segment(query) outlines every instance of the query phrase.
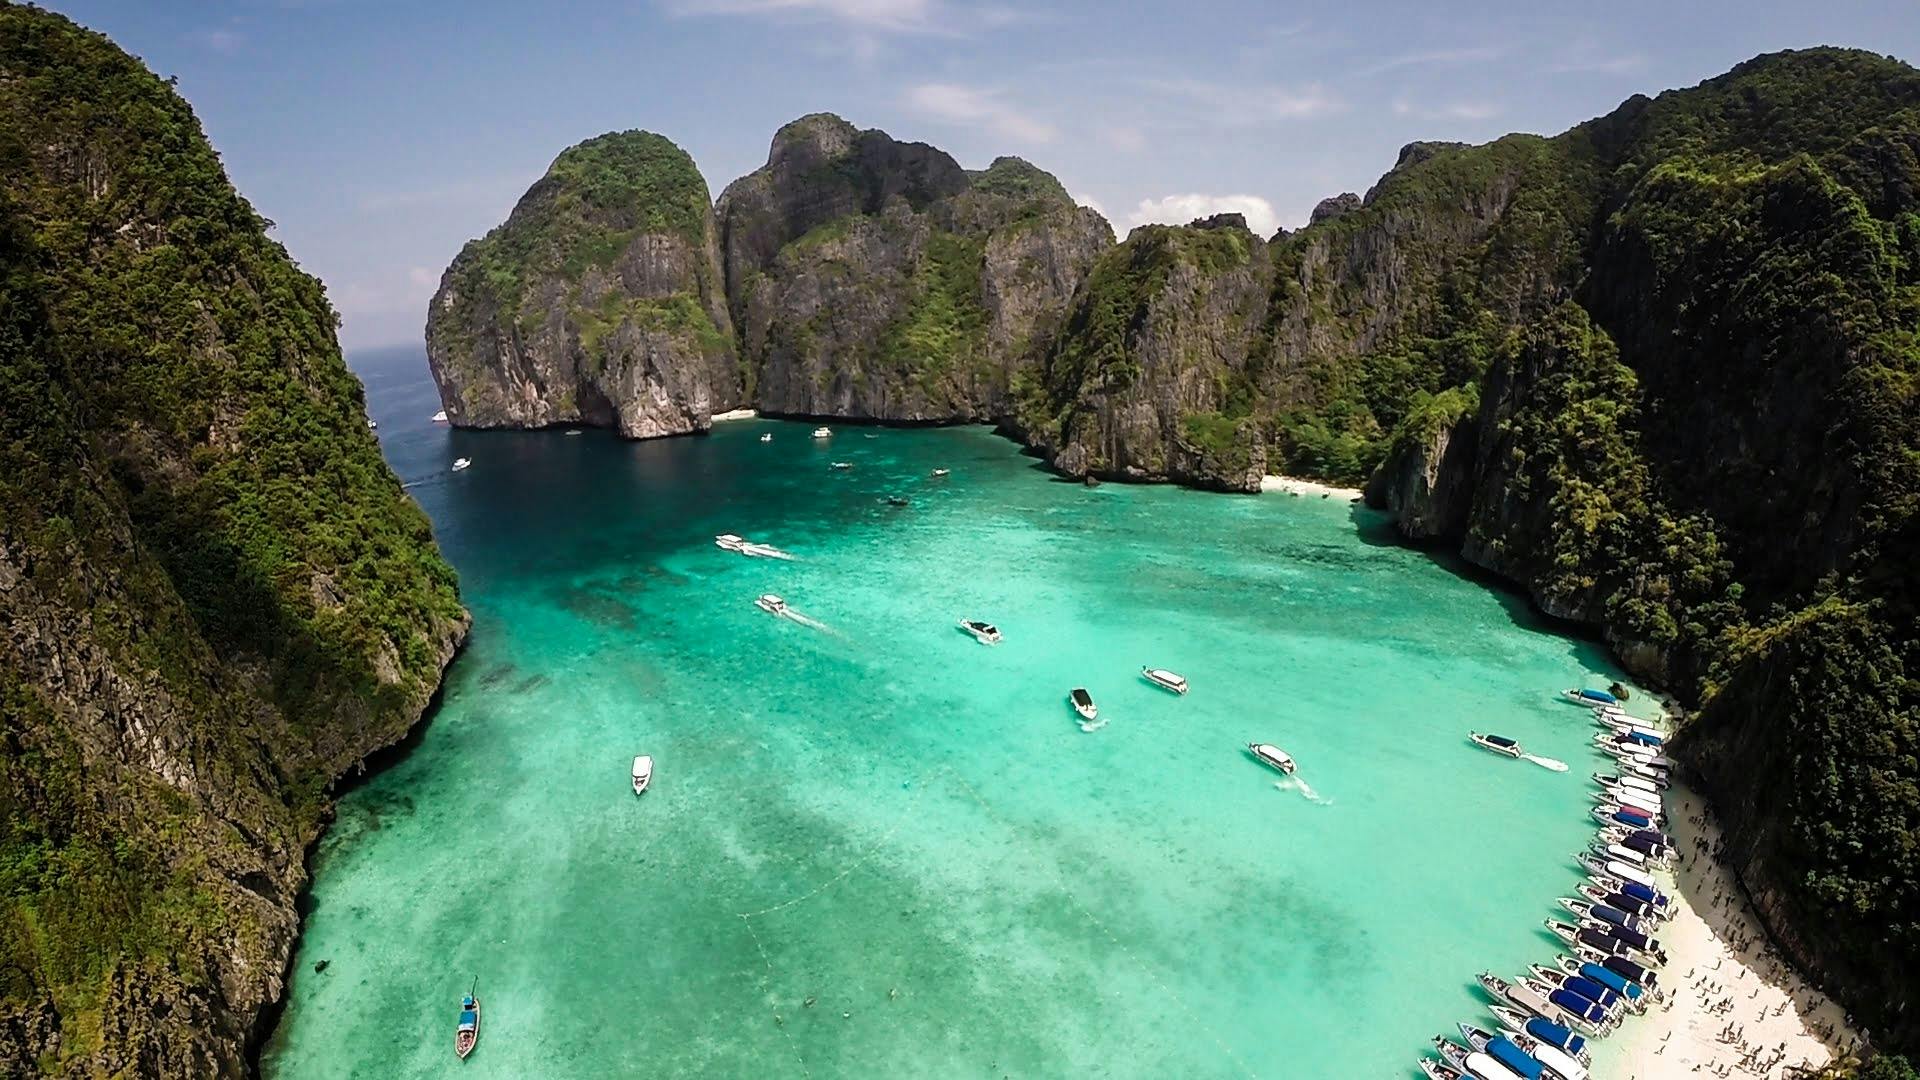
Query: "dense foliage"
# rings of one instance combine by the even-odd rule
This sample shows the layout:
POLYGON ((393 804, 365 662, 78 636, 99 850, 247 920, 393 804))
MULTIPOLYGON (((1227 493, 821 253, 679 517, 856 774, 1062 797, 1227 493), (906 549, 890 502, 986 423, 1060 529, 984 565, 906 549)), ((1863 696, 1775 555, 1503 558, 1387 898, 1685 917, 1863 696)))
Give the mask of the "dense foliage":
POLYGON ((37 9, 0 5, 0 619, 10 630, 0 641, 0 1069, 143 1074, 232 1068, 252 1018, 221 1011, 258 1007, 288 934, 301 849, 319 824, 327 783, 362 754, 400 736, 425 704, 464 621, 451 571, 435 552, 427 519, 402 492, 367 429, 360 386, 339 358, 332 313, 316 280, 298 271, 252 208, 234 192, 187 105, 166 85, 104 39, 37 9))

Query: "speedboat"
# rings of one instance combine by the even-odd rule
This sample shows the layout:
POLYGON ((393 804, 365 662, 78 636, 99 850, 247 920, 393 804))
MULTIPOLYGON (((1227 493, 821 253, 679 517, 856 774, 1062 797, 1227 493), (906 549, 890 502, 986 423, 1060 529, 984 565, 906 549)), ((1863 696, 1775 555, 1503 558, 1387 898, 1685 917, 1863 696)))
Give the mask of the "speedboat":
POLYGON ((1650 817, 1621 808, 1605 806, 1595 806, 1590 814, 1603 824, 1617 824, 1630 828, 1645 828, 1651 825, 1650 817))
POLYGON ((754 602, 757 607, 766 612, 776 615, 785 615, 788 611, 788 604, 780 597, 773 594, 762 594, 754 602))
POLYGON ((653 767, 653 759, 648 755, 638 755, 633 759, 632 768, 632 784, 635 795, 644 793, 650 783, 653 767))
POLYGON ((377 430, 378 426, 377 421, 371 418, 367 419, 367 426, 369 430, 377 430))
POLYGON ((476 993, 471 991, 462 999, 456 1030, 455 1052, 458 1059, 464 1060, 471 1054, 477 1044, 481 1012, 481 1005, 476 993))
POLYGON ((1639 984, 1597 963, 1563 955, 1556 958, 1556 964, 1564 975, 1582 977, 1612 990, 1624 999, 1628 1008, 1635 1013, 1642 1013, 1652 998, 1652 994, 1639 984))
POLYGON ((974 637, 980 643, 990 645, 999 643, 1002 639, 1001 632, 993 625, 983 621, 971 619, 961 619, 958 624, 961 629, 974 637))
POLYGON ((1617 1019, 1620 1013, 1626 1009, 1628 1002, 1622 994, 1602 984, 1576 974, 1569 974, 1552 965, 1535 963, 1529 966, 1533 976, 1546 985, 1566 989, 1598 1004, 1609 1013, 1610 1017, 1617 1019))
POLYGON ((1432 1041, 1434 1047, 1450 1067, 1476 1080, 1535 1080, 1530 1077, 1511 1071, 1484 1053, 1466 1048, 1443 1036, 1436 1035, 1432 1041))
POLYGON ((451 472, 456 472, 463 471, 470 467, 472 463, 470 458, 464 457, 458 457, 453 463, 451 467, 451 472))
POLYGON ((1260 761, 1288 775, 1292 775, 1296 769, 1296 764, 1289 754, 1272 744, 1248 743, 1248 750, 1260 761))
MULTIPOLYGON (((1462 1022, 1457 1025, 1466 1043, 1475 1050, 1485 1054, 1513 1072, 1523 1077, 1538 1078, 1545 1076, 1551 1071, 1558 1078, 1558 1070, 1550 1070, 1546 1063, 1502 1032, 1493 1032, 1462 1022)), ((1584 1078, 1584 1069, 1567 1059, 1584 1078)))
POLYGON ((1464 1074, 1443 1063, 1430 1058, 1423 1058, 1417 1063, 1428 1080, 1473 1080, 1464 1074))
POLYGON ((1602 788, 1599 796, 1629 807, 1637 807, 1646 811, 1650 817, 1662 814, 1664 810, 1660 797, 1637 789, 1622 787, 1602 788))
POLYGON ((1590 1035, 1605 1035, 1611 1031, 1612 1021, 1605 1009, 1598 1004, 1562 987, 1551 986, 1536 979, 1521 979, 1521 984, 1559 1008, 1573 1022, 1573 1026, 1590 1035))
POLYGON ((1619 700, 1615 695, 1609 692, 1587 688, 1571 688, 1563 691, 1564 696, 1577 703, 1592 706, 1619 706, 1619 700))
POLYGON ((1583 919, 1589 919, 1646 933, 1649 929, 1636 916, 1622 909, 1603 903, 1598 903, 1582 898, 1561 897, 1556 902, 1574 915, 1583 919))
POLYGON ((1075 711, 1086 721, 1091 722, 1096 720, 1098 716, 1098 709, 1086 688, 1076 687, 1069 692, 1068 699, 1075 711))
POLYGON ((742 552, 745 542, 742 537, 734 534, 719 534, 714 539, 716 546, 724 550, 736 553, 742 552))
POLYGON ((773 439, 772 433, 765 433, 759 437, 759 441, 763 443, 770 443, 773 439))
POLYGON ((890 495, 885 500, 888 505, 896 507, 906 507, 910 505, 910 500, 904 496, 890 495))
POLYGON ((1543 1016, 1497 1003, 1489 1009, 1518 1044, 1522 1038, 1534 1040, 1549 1048, 1555 1049, 1575 1060, 1583 1068, 1590 1067, 1591 1062, 1586 1047, 1586 1040, 1565 1026, 1543 1016))
POLYGON ((1141 673, 1144 679, 1177 694, 1185 695, 1189 688, 1188 681, 1183 677, 1169 670, 1143 667, 1141 673))
POLYGON ((1666 835, 1655 830, 1630 830, 1621 825, 1601 829, 1601 836, 1611 843, 1616 843, 1641 853, 1649 858, 1670 864, 1674 854, 1673 848, 1659 838, 1666 835))
POLYGON ((1553 920, 1545 921, 1549 930, 1573 946, 1585 945, 1606 955, 1627 956, 1645 963, 1664 963, 1667 955, 1657 942, 1649 936, 1636 931, 1591 919, 1584 919, 1576 926, 1553 920))
POLYGON ((1603 787, 1619 787, 1632 788, 1645 791, 1656 796, 1663 790, 1657 782, 1642 776, 1627 774, 1609 774, 1597 772, 1591 773, 1591 780, 1603 787))
POLYGON ((1576 954, 1583 960, 1614 972, 1654 993, 1658 993, 1658 974, 1646 966, 1628 957, 1610 954, 1601 949, 1579 944, 1575 949, 1576 954))
POLYGON ((1583 882, 1576 885, 1575 890, 1584 898, 1592 902, 1606 905, 1626 912, 1642 919, 1665 919, 1669 915, 1651 902, 1609 889, 1593 882, 1583 882))
POLYGON ((431 422, 436 423, 448 423, 448 417, 445 409, 435 413, 431 418, 431 422))
POLYGON ((1560 1026, 1579 1026, 1579 1021, 1571 1014, 1549 1000, 1547 995, 1522 984, 1509 983, 1488 972, 1481 972, 1475 978, 1485 991, 1498 1001, 1508 1002, 1518 1009, 1560 1026))
POLYGON ((1608 843, 1603 846, 1597 843, 1592 846, 1593 853, 1606 858, 1620 860, 1630 865, 1648 869, 1654 868, 1662 861, 1637 850, 1618 843, 1608 843))
POLYGON ((812 433, 812 437, 818 439, 823 439, 831 437, 833 433, 830 428, 823 426, 815 428, 812 433))
POLYGON ((833 461, 830 467, 834 470, 850 470, 853 466, 853 462, 843 461, 833 461))
POLYGON ((932 470, 931 476, 935 478, 941 478, 949 476, 951 470, 947 468, 937 468, 932 470))
POLYGON ((1519 758, 1523 751, 1515 740, 1498 735, 1470 732, 1469 738, 1474 743, 1490 751, 1512 758, 1519 758))

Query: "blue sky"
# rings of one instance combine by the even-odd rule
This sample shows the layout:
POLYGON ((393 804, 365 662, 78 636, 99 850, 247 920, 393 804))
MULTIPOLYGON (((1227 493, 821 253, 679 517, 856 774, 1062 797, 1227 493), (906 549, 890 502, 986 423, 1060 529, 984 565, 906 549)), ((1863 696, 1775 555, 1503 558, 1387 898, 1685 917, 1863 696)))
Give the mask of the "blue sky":
POLYGON ((821 110, 947 149, 969 168, 1015 153, 1050 170, 1123 232, 1139 223, 1238 208, 1258 226, 1297 225, 1322 196, 1366 189, 1413 138, 1484 141, 1511 131, 1555 132, 1610 109, 1628 94, 1693 84, 1759 52, 1818 44, 1854 45, 1920 62, 1920 5, 1911 0, 1454 3, 1372 0, 1319 3, 1238 2, 1005 4, 934 0, 219 0, 53 0, 49 5, 110 36, 161 74, 177 76, 234 179, 305 268, 326 280, 349 349, 418 340, 439 273, 464 242, 497 224, 560 149, 602 131, 640 127, 666 134, 694 155, 716 197, 729 180, 762 164, 773 130, 800 114, 821 110))

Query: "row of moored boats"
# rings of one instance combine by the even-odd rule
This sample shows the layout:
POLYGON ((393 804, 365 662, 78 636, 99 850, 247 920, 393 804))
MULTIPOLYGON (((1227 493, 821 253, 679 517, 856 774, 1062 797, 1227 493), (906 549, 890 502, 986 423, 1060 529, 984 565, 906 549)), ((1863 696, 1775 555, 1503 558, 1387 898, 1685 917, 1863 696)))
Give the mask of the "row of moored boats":
POLYGON ((1672 763, 1663 752, 1664 738, 1651 723, 1629 716, 1613 693, 1575 688, 1564 695, 1592 711, 1596 746, 1615 761, 1610 771, 1596 771, 1593 816, 1600 825, 1595 842, 1575 858, 1588 875, 1571 896, 1557 900, 1567 917, 1547 920, 1546 926, 1567 948, 1552 964, 1535 964, 1511 981, 1483 971, 1476 980, 1491 999, 1492 1025, 1459 1024, 1459 1039, 1437 1034, 1432 1043, 1439 1057, 1421 1060, 1421 1071, 1434 1080, 1584 1080, 1590 1075, 1589 1041, 1611 1034, 1626 1019, 1665 1002, 1657 971, 1668 959, 1654 934, 1672 914, 1672 898, 1661 890, 1655 873, 1669 869, 1676 851, 1666 832, 1661 796, 1671 780, 1672 763))

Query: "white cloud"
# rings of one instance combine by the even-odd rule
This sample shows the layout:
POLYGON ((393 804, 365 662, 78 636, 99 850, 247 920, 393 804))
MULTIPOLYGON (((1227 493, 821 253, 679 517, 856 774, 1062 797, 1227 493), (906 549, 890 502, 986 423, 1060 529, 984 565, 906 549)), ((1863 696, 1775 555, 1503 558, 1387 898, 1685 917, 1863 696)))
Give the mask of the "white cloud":
POLYGON ((203 47, 222 54, 231 55, 238 52, 245 43, 245 36, 237 30, 216 28, 196 31, 187 35, 189 39, 203 47))
POLYGON ((1103 140, 1110 146, 1122 152, 1132 154, 1144 151, 1148 144, 1146 137, 1138 128, 1123 125, 1107 127, 1101 133, 1103 140))
POLYGON ((1393 104, 1392 109, 1396 115, 1413 116, 1430 119, 1473 120, 1486 120, 1498 115, 1503 111, 1500 106, 1486 102, 1460 102, 1426 105, 1416 105, 1404 99, 1397 99, 1393 104))
POLYGON ((1007 103, 998 93, 955 84, 929 83, 910 88, 905 104, 922 114, 954 124, 984 130, 1023 142, 1042 143, 1051 141, 1055 135, 1054 127, 1007 103))
POLYGON ((935 0, 666 0, 663 6, 670 14, 682 16, 740 16, 767 15, 834 20, 881 31, 898 32, 928 31, 935 28, 935 17, 941 9, 935 0))
POLYGON ((1148 88, 1166 95, 1185 98, 1211 110, 1221 122, 1232 127, 1273 120, 1309 118, 1344 109, 1344 104, 1319 83, 1293 88, 1264 85, 1240 87, 1189 79, 1152 80, 1147 83, 1148 88))
POLYGON ((1460 48, 1429 50, 1398 55, 1360 69, 1358 73, 1363 76, 1372 76, 1408 67, 1433 66, 1451 66, 1488 61, 1499 58, 1504 53, 1501 48, 1493 46, 1474 46, 1460 48))
POLYGON ((1129 228, 1152 223, 1184 224, 1193 220, 1223 213, 1239 213, 1245 217, 1250 230, 1261 236, 1271 235, 1281 223, 1278 215, 1269 201, 1259 196, 1243 194, 1219 195, 1189 193, 1164 196, 1158 199, 1143 199, 1128 216, 1129 228))
POLYGON ((408 278, 410 283, 418 289, 424 289, 429 297, 438 286, 440 274, 429 267, 415 266, 408 269, 408 278))
POLYGON ((1593 51, 1583 51, 1568 55, 1543 69, 1546 73, 1559 74, 1590 73, 1597 74, 1626 74, 1639 71, 1647 65, 1647 57, 1640 53, 1608 55, 1593 51))

